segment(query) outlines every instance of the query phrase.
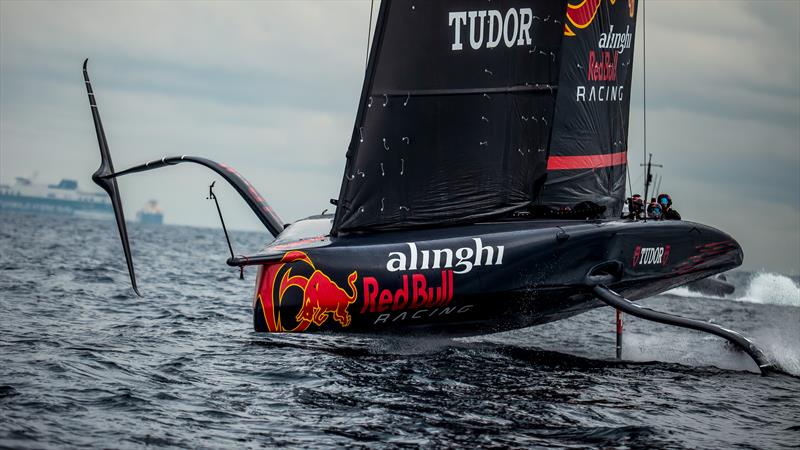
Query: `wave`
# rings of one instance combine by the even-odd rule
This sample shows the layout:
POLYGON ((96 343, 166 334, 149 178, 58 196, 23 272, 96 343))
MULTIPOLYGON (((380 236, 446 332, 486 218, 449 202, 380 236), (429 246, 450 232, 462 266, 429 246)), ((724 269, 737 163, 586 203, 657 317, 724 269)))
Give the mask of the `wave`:
POLYGON ((664 294, 677 296, 681 297, 696 298, 704 298, 723 299, 727 299, 724 297, 719 297, 711 295, 705 294, 699 292, 693 291, 684 286, 682 286, 669 290, 664 294))
MULTIPOLYGON (((736 286, 736 291, 732 296, 726 297, 709 296, 681 287, 670 290, 666 294, 695 298, 699 297, 758 304, 767 304, 800 307, 800 286, 791 278, 781 274, 766 272, 760 272, 752 274, 738 273, 728 277, 736 286)), ((762 326, 751 330, 750 335, 764 351, 772 362, 785 372, 800 377, 800 328, 797 327, 800 311, 775 310, 769 313, 773 315, 767 321, 770 325, 766 327, 762 326)), ((671 348, 657 350, 658 360, 684 362, 679 358, 689 358, 691 354, 691 348, 683 348, 674 341, 671 348), (663 359, 666 351, 667 359, 663 359), (669 351, 675 353, 670 356, 669 351)), ((736 369, 750 366, 743 354, 733 355, 728 352, 720 352, 726 357, 717 357, 713 364, 722 368, 736 369)), ((646 342, 646 338, 640 338, 644 342, 643 349, 628 355, 631 359, 638 360, 652 358, 656 352, 655 342, 646 342)))
POLYGON ((692 298, 707 298, 731 300, 750 303, 763 304, 773 304, 800 307, 800 286, 790 278, 784 275, 766 272, 759 272, 744 279, 744 285, 737 285, 737 290, 732 296, 724 297, 713 296, 693 291, 684 286, 667 291, 666 294, 692 298))
POLYGON ((755 303, 786 305, 800 307, 800 287, 790 278, 784 275, 771 273, 762 273, 755 274, 750 280, 747 287, 741 297, 733 296, 733 300, 755 303))
POLYGON ((770 327, 764 327, 753 331, 753 338, 761 347, 767 356, 777 367, 785 372, 795 376, 800 376, 800 328, 797 327, 797 320, 800 316, 791 317, 784 314, 782 317, 776 317, 770 327))

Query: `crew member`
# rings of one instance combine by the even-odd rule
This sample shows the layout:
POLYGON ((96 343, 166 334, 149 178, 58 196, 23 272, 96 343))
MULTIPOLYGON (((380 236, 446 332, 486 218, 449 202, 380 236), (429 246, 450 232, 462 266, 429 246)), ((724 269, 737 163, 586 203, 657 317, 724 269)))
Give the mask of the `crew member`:
POLYGON ((661 207, 662 211, 663 220, 681 220, 681 216, 676 210, 672 208, 672 202, 671 197, 667 194, 660 194, 657 199, 658 203, 661 207))
POLYGON ((655 220, 663 220, 663 212, 661 207, 654 197, 654 199, 648 207, 647 211, 648 215, 648 219, 655 220))
POLYGON ((630 219, 637 220, 642 218, 644 211, 644 203, 640 194, 635 194, 630 198, 628 199, 629 205, 629 213, 628 218, 630 219))
MULTIPOLYGON (((652 197, 646 211, 648 220, 649 219, 654 219, 653 214, 654 216, 654 207, 659 206, 658 204, 655 197, 652 197)), ((659 207, 659 217, 661 213, 660 207, 659 207)))

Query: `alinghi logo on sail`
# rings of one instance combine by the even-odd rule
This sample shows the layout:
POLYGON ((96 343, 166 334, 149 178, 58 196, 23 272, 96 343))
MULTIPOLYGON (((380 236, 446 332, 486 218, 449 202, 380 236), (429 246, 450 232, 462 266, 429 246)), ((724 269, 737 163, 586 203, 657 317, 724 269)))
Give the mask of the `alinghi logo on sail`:
POLYGON ((456 51, 463 50, 462 31, 468 25, 469 44, 472 49, 477 50, 483 47, 488 48, 496 48, 501 42, 508 48, 515 46, 529 46, 533 43, 530 33, 534 15, 531 8, 510 8, 504 15, 498 10, 488 10, 449 12, 448 17, 448 23, 454 32, 451 50, 456 51), (488 22, 488 27, 486 35, 484 31, 486 22, 488 22))
POLYGON ((614 25, 611 23, 608 33, 602 33, 598 44, 598 48, 605 49, 616 50, 618 54, 622 54, 624 50, 630 48, 633 37, 629 30, 631 26, 626 26, 626 29, 624 33, 614 32, 614 25))

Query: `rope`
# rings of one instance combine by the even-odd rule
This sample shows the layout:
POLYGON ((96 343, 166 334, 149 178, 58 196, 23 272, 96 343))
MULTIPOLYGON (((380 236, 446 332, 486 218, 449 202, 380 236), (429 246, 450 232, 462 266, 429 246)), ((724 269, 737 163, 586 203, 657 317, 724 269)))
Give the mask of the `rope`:
POLYGON ((366 39, 365 65, 365 69, 368 64, 369 52, 372 20, 373 16, 374 0, 370 0, 370 12, 368 26, 368 31, 366 39))

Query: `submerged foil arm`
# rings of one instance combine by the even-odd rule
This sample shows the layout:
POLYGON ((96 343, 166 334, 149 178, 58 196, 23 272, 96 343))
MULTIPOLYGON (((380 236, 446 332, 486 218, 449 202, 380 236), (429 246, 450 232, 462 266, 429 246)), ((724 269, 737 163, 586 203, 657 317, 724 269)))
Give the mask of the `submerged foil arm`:
POLYGON ((751 341, 739 333, 712 323, 682 317, 657 311, 640 306, 623 297, 605 286, 598 284, 593 287, 594 294, 606 304, 633 316, 659 323, 692 329, 716 335, 725 339, 738 347, 750 356, 756 364, 763 376, 776 369, 762 351, 751 341))

